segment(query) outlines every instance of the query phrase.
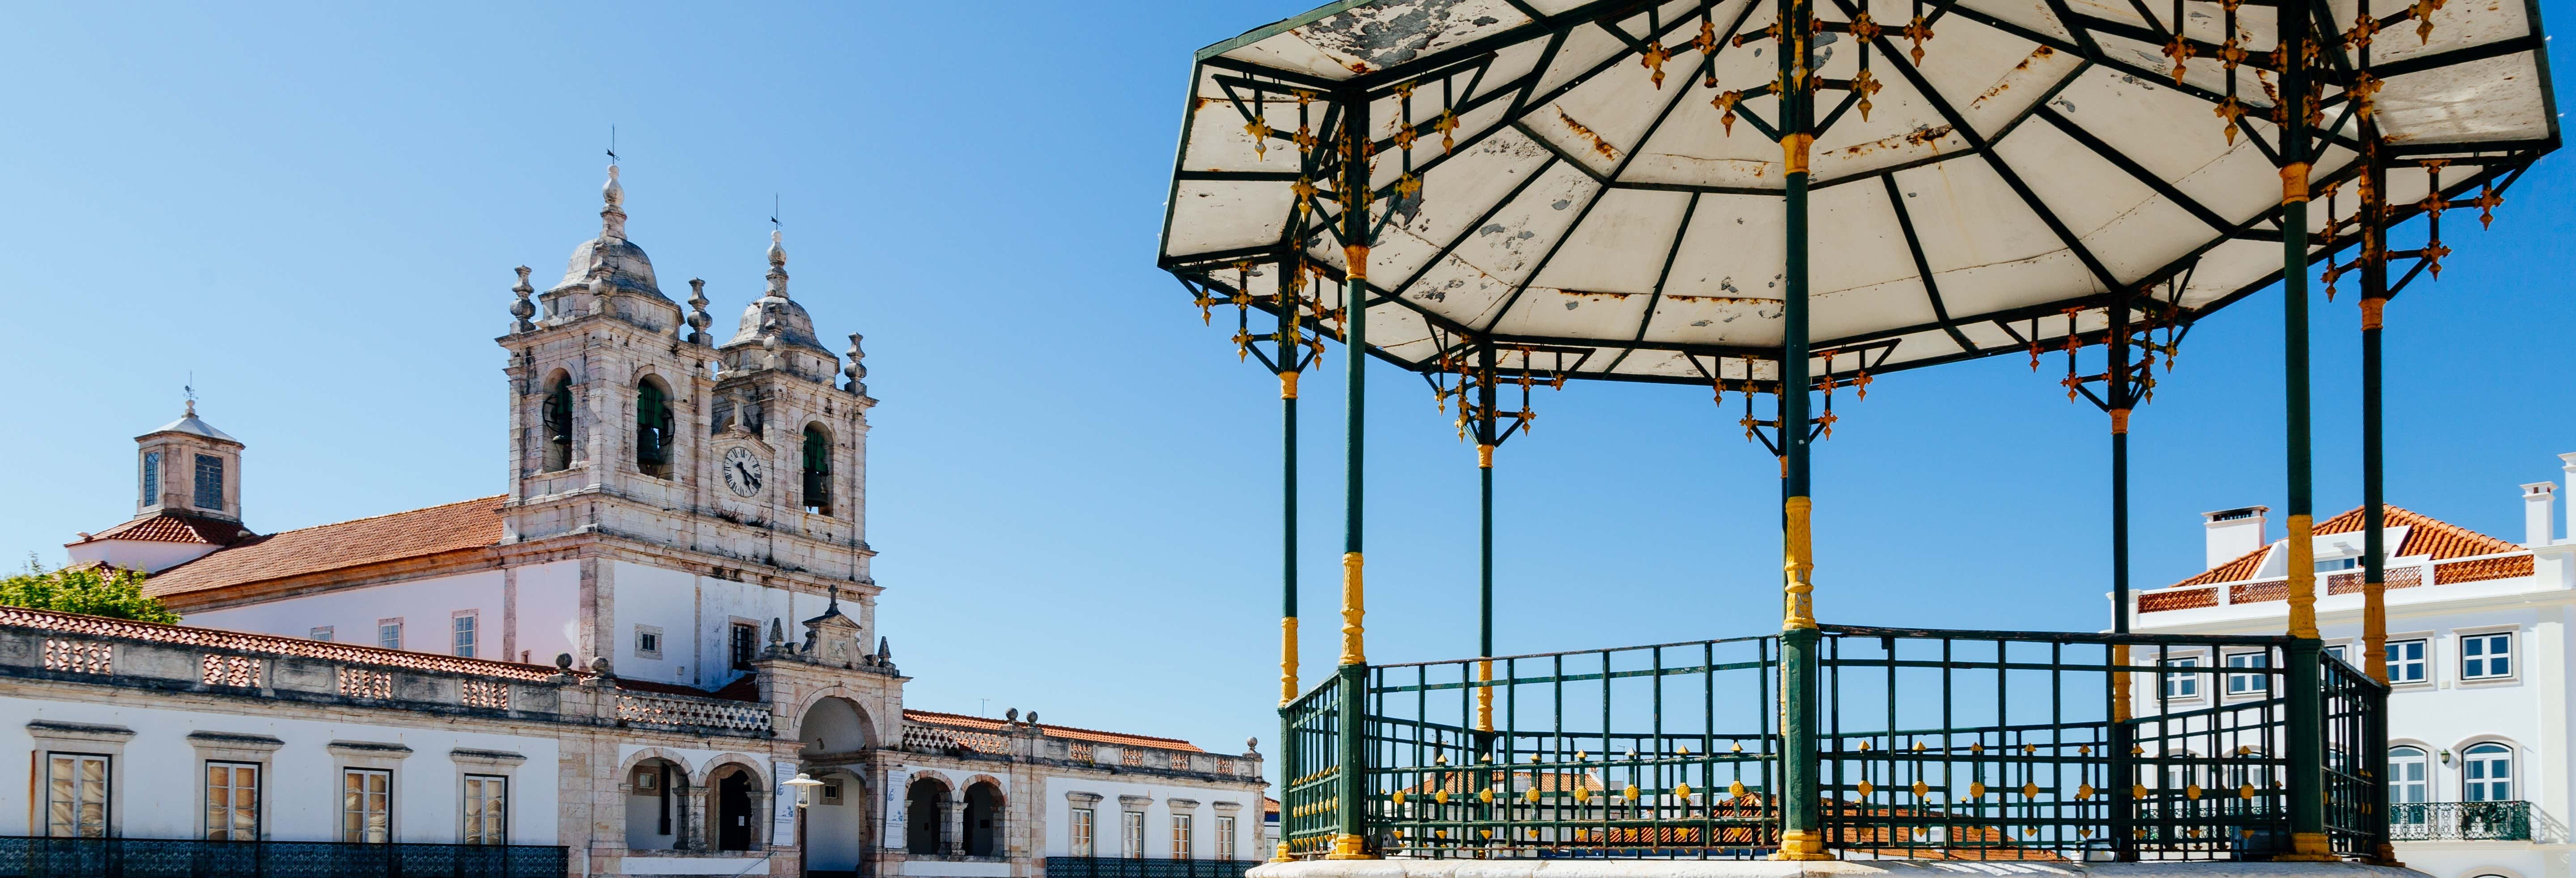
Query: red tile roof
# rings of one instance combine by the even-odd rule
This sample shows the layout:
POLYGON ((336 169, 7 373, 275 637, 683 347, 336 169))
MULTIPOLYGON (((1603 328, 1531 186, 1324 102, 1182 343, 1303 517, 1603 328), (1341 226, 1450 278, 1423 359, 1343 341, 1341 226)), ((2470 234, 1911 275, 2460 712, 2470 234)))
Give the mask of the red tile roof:
POLYGON ((208 544, 222 546, 256 536, 238 522, 166 510, 151 515, 139 517, 94 534, 87 534, 65 546, 75 546, 97 541, 114 540, 208 544))
POLYGON ((156 643, 270 654, 425 671, 474 675, 536 682, 560 672, 551 666, 474 659, 272 635, 134 621, 0 605, 0 626, 31 628, 67 634, 118 638, 156 643))
MULTIPOLYGON (((1205 752, 1185 740, 1150 736, 1134 735, 1046 724, 1040 724, 1039 728, 1047 735, 1053 737, 1119 745, 1141 746, 1195 752, 1205 752)), ((1003 720, 927 711, 907 709, 904 713, 905 720, 930 725, 960 728, 978 731, 1000 731, 1008 724, 1003 720)))
POLYGON ((168 597, 327 571, 492 546, 503 536, 499 495, 386 515, 312 527, 253 538, 154 575, 143 585, 146 596, 168 597))
MULTIPOLYGON (((2522 546, 2391 505, 2383 505, 2386 527, 2408 527, 2408 535, 2390 556, 2429 556, 2429 560, 2440 561, 2525 551, 2522 546)), ((2171 586, 2177 588, 2252 580, 2276 543, 2255 550, 2171 586)), ((2461 569, 2454 573, 2437 566, 2437 584, 2530 575, 2532 560, 2526 555, 2515 563, 2515 559, 2496 559, 2497 564, 2444 565, 2461 569)), ((2317 524, 2312 533, 2319 536, 2362 532, 2363 524, 2362 507, 2356 507, 2317 524)))

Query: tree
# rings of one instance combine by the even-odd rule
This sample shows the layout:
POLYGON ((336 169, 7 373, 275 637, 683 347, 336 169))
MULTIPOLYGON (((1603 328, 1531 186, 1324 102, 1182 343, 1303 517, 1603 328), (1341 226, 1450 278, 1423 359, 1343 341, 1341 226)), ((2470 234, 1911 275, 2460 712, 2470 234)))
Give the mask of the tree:
POLYGON ((145 573, 93 565, 44 571, 31 563, 27 573, 0 580, 0 605, 169 624, 176 624, 182 619, 159 600, 142 594, 145 573))

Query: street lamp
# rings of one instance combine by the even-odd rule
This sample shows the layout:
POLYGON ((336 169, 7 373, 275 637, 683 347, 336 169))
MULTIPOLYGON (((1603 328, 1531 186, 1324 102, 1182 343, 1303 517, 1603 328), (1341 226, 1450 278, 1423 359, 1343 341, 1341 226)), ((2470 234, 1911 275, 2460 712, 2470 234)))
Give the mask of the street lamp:
POLYGON ((812 788, 822 786, 823 782, 812 779, 808 774, 800 772, 794 779, 784 782, 784 785, 795 788, 795 806, 801 809, 810 807, 812 803, 812 788))

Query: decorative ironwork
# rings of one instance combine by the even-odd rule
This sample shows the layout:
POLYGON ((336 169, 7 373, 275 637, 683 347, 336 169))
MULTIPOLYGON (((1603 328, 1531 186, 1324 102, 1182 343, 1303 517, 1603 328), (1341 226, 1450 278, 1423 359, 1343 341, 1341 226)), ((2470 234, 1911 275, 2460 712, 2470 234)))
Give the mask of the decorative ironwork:
POLYGON ((1242 878, 1259 862, 1239 860, 1200 860, 1052 856, 1045 859, 1045 878, 1242 878))
POLYGON ((324 842, 171 840, 167 839, 0 837, 0 874, 30 878, 95 878, 100 875, 127 878, 488 878, 561 878, 569 869, 568 849, 562 846, 401 843, 371 844, 324 842))
POLYGON ((2494 841, 2531 841, 2530 803, 2522 801, 2399 803, 2389 805, 2389 832, 2393 841, 2431 841, 2454 840, 2494 841))

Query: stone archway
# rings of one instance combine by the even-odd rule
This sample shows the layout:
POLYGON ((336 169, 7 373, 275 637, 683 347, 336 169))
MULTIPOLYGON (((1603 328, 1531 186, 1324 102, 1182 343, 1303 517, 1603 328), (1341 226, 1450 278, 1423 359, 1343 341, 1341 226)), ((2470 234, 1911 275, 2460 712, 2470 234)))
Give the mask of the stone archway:
POLYGON ((809 878, 859 878, 868 870, 867 861, 872 839, 871 800, 863 773, 848 768, 820 768, 808 773, 811 778, 823 784, 812 791, 812 801, 800 814, 805 874, 809 878))
POLYGON ((905 801, 906 852, 916 855, 941 855, 953 852, 946 824, 951 789, 946 781, 936 776, 916 776, 907 787, 905 801))

